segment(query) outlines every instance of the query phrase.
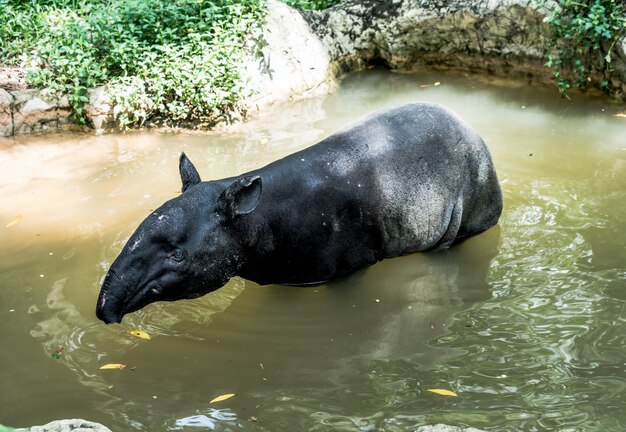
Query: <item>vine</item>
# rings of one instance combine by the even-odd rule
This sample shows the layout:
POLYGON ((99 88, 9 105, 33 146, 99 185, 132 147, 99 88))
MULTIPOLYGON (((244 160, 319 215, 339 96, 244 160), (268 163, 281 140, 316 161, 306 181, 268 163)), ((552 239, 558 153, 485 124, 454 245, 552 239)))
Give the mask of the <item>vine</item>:
POLYGON ((598 76, 602 88, 609 91, 613 56, 616 44, 626 33, 626 4, 621 0, 560 0, 556 2, 545 0, 534 0, 537 5, 548 9, 550 13, 544 20, 550 30, 545 40, 549 51, 546 66, 552 69, 559 90, 564 96, 573 85, 580 88, 586 88, 598 76))

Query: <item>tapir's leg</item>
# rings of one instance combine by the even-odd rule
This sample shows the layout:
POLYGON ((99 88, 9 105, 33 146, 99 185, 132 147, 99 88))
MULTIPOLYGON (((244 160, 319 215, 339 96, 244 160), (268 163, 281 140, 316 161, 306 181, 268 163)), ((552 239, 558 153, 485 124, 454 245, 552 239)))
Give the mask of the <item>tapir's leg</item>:
POLYGON ((457 237, 461 223, 462 217, 462 212, 463 206, 461 200, 462 199, 458 199, 451 213, 450 220, 446 231, 437 245, 436 244, 435 250, 441 250, 449 248, 455 241, 457 237))

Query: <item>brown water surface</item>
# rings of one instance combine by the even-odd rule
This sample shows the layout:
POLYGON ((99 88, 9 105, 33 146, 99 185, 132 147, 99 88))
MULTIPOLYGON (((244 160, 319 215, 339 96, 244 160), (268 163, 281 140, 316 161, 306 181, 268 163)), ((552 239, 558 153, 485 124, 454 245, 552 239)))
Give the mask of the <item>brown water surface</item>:
POLYGON ((197 133, 145 132, 103 136, 53 135, 0 139, 0 423, 14 426, 41 424, 54 419, 80 417, 104 423, 115 431, 220 430, 402 431, 437 422, 498 430, 626 430, 626 225, 626 119, 614 115, 620 110, 605 100, 575 94, 572 101, 560 99, 553 89, 458 74, 424 73, 406 76, 371 70, 348 78, 336 94, 320 99, 292 103, 264 112, 258 119, 225 132, 197 133), (317 288, 262 287, 236 277, 222 289, 195 301, 155 304, 125 317, 122 325, 104 326, 94 315, 98 287, 107 269, 139 222, 153 209, 179 193, 177 158, 182 150, 190 156, 205 180, 239 174, 312 144, 364 114, 381 107, 415 100, 440 102, 451 107, 479 131, 491 148, 504 191, 505 209, 499 226, 443 253, 420 254, 388 260, 346 278, 317 288), (433 388, 452 389, 459 397, 442 396, 426 391, 433 388), (126 363, 125 370, 99 370, 106 363, 126 363), (128 334, 137 329, 151 334, 149 342, 128 334), (210 404, 211 398, 233 392, 232 399, 210 404))

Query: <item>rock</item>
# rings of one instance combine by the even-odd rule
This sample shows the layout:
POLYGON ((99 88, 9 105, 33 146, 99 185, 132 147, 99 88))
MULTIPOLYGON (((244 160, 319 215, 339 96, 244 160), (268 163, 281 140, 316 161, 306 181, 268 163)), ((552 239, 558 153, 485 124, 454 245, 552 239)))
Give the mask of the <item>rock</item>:
POLYGON ((115 120, 113 110, 111 106, 110 96, 105 86, 101 86, 88 91, 89 102, 85 107, 85 114, 91 126, 97 134, 103 133, 106 130, 110 129, 115 126, 115 120))
POLYGON ((626 98, 626 36, 623 36, 620 42, 615 44, 611 57, 611 75, 613 78, 613 88, 617 91, 617 95, 624 101, 626 98))
POLYGON ((69 119, 70 111, 69 105, 67 97, 60 97, 54 94, 49 90, 26 89, 13 92, 13 134, 35 133, 51 129, 57 129, 65 127, 69 127, 71 123, 69 119))
MULTIPOLYGON (((70 419, 68 420, 60 420, 54 421, 42 426, 34 426, 30 428, 21 429, 15 429, 14 432, 113 432, 108 428, 101 424, 80 419, 70 419)), ((429 426, 422 426, 415 429, 415 432, 483 432, 482 430, 470 427, 465 428, 440 424, 429 426)), ((14 430, 6 428, 9 430, 14 430)))
POLYGON ((54 421, 42 426, 35 426, 25 429, 17 429, 16 432, 113 432, 108 428, 102 424, 80 419, 70 419, 66 420, 60 420, 54 421))
POLYGON ((241 69, 242 76, 252 91, 252 95, 244 100, 243 104, 246 109, 256 110, 276 102, 326 94, 335 87, 337 83, 334 76, 330 71, 331 66, 328 50, 311 30, 301 13, 276 0, 268 0, 268 8, 267 21, 260 34, 255 34, 249 39, 241 69))
POLYGON ((13 136, 13 118, 12 111, 13 97, 8 92, 1 88, 0 89, 0 137, 13 136))
POLYGON ((4 89, 10 91, 15 90, 22 89, 26 87, 24 80, 24 76, 25 74, 24 70, 18 67, 0 66, 0 89, 4 89))
POLYGON ((430 426, 422 426, 415 429, 415 432, 483 432, 480 430, 472 427, 468 428, 464 428, 455 426, 451 426, 443 424, 438 424, 430 426))
POLYGON ((446 67, 460 67, 472 69, 498 69, 494 72, 549 73, 544 67, 542 36, 544 14, 529 6, 526 0, 425 1, 421 0, 364 0, 360 1, 348 1, 340 6, 321 12, 312 12, 304 14, 312 29, 328 49, 331 60, 339 65, 339 70, 346 71, 363 68, 369 64, 383 64, 393 69, 407 71, 425 66, 446 67))

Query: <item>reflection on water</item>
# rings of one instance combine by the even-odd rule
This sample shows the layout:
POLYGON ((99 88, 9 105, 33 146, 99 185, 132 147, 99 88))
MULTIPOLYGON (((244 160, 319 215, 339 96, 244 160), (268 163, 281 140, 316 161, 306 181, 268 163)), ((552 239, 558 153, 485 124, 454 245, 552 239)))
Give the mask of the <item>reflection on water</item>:
POLYGON ((218 422, 222 428, 226 428, 229 423, 233 426, 240 428, 241 424, 237 422, 237 417, 234 412, 227 410, 210 409, 206 414, 196 415, 176 420, 175 425, 177 426, 202 428, 206 430, 215 430, 218 422))
POLYGON ((42 424, 56 418, 82 417, 105 423, 114 430, 225 430, 403 431, 439 422, 498 430, 622 430, 626 428, 626 366, 623 355, 626 344, 626 254, 623 216, 626 212, 626 123, 602 100, 578 97, 572 102, 560 100, 552 90, 508 86, 490 79, 450 74, 399 75, 373 71, 350 77, 335 96, 270 109, 248 124, 210 133, 136 133, 106 136, 58 135, 0 140, 0 344, 0 422, 17 426, 42 424), (105 326, 94 317, 95 299, 106 270, 138 223, 153 209, 180 192, 176 161, 181 150, 191 157, 204 179, 222 178, 255 168, 313 143, 373 109, 414 100, 429 100, 447 104, 480 131, 492 150, 504 191, 505 209, 499 226, 444 252, 414 255, 388 260, 327 285, 308 289, 258 285, 236 278, 221 290, 197 300, 155 304, 125 317, 123 325, 105 326), (452 389, 460 396, 448 399, 425 391, 430 388, 452 389), (128 334, 137 328, 153 336, 148 342, 128 334), (99 370, 106 363, 126 363, 125 370, 99 370), (213 397, 234 392, 232 399, 209 404, 213 397))

